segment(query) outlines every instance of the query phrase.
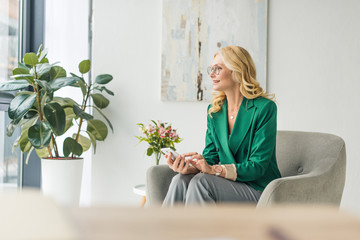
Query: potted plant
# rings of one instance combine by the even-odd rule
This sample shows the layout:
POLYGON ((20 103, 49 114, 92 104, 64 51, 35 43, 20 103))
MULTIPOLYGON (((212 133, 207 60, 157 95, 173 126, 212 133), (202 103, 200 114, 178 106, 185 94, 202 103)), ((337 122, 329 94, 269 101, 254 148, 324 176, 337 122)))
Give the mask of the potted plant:
POLYGON ((149 156, 155 155, 156 166, 158 165, 161 157, 161 148, 170 148, 176 152, 175 143, 180 143, 182 140, 177 133, 176 130, 172 128, 171 124, 165 123, 158 121, 151 120, 152 124, 148 124, 147 126, 141 123, 136 124, 138 125, 143 136, 135 136, 139 141, 139 143, 143 141, 147 142, 149 144, 146 153, 149 156))
POLYGON ((19 147, 23 153, 27 153, 26 165, 31 152, 35 150, 42 162, 42 191, 47 195, 55 195, 61 202, 78 204, 80 193, 83 160, 80 156, 92 146, 95 154, 96 148, 96 142, 105 140, 108 133, 108 127, 102 120, 96 119, 86 111, 90 108, 96 110, 105 120, 112 131, 112 124, 101 110, 109 106, 109 100, 101 93, 105 92, 110 95, 115 94, 104 86, 114 78, 108 74, 98 75, 93 83, 87 83, 83 75, 90 71, 90 60, 81 61, 78 67, 81 74, 77 75, 72 73, 68 77, 65 69, 56 63, 50 65, 47 55, 47 50, 40 46, 37 53, 30 52, 25 54, 23 62, 19 62, 18 67, 13 70, 12 80, 0 83, 0 91, 17 91, 14 98, 9 105, 8 114, 11 121, 7 128, 7 135, 11 136, 17 127, 21 127, 21 134, 14 144, 13 148, 19 147), (55 96, 56 91, 69 86, 79 88, 82 99, 81 104, 69 97, 55 96), (67 137, 60 144, 58 138, 70 130, 75 129, 71 136, 67 137), (71 128, 76 121, 77 127, 71 128), (62 146, 63 155, 59 154, 62 146), (88 103, 92 99, 93 104, 88 103), (76 187, 72 191, 70 187, 76 187), (65 192, 56 193, 60 190, 65 192), (77 196, 70 194, 71 191, 77 196))

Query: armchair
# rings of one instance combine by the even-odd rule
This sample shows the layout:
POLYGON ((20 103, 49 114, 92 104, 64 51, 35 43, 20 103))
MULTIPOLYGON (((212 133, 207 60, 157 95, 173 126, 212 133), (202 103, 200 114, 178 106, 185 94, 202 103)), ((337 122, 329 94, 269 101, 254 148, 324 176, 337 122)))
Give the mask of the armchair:
MULTIPOLYGON (((324 133, 285 131, 278 131, 276 148, 278 165, 282 177, 269 183, 263 192, 257 204, 258 207, 282 203, 314 203, 318 204, 325 203, 339 206, 341 200, 345 182, 346 160, 345 144, 342 138, 334 135, 324 133)), ((171 182, 172 177, 176 175, 166 164, 149 168, 147 172, 147 197, 150 205, 161 204, 166 195, 169 186, 171 182)))

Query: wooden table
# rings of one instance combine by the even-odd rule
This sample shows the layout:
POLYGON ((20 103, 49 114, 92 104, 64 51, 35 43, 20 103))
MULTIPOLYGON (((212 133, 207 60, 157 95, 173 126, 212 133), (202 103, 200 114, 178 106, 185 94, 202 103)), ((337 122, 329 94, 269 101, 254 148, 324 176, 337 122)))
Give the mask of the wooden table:
POLYGON ((164 239, 168 240, 185 239, 208 239, 217 240, 246 239, 277 240, 333 240, 355 240, 360 239, 360 220, 348 213, 329 206, 284 206, 256 209, 252 206, 242 205, 231 205, 227 206, 186 208, 181 207, 164 209, 160 208, 124 208, 120 207, 90 208, 71 209, 71 215, 80 234, 85 239, 144 239, 148 240, 155 239, 159 240, 164 239))

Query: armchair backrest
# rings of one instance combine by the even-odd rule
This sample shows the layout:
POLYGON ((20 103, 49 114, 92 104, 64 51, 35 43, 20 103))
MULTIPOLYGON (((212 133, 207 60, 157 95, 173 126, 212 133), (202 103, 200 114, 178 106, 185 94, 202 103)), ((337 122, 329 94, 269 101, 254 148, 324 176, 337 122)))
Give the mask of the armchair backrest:
POLYGON ((315 171, 325 171, 327 170, 339 161, 345 161, 345 144, 343 139, 337 136, 331 134, 310 132, 282 131, 278 131, 277 136, 277 144, 276 148, 277 152, 277 160, 279 169, 283 177, 293 176, 305 174, 315 171))

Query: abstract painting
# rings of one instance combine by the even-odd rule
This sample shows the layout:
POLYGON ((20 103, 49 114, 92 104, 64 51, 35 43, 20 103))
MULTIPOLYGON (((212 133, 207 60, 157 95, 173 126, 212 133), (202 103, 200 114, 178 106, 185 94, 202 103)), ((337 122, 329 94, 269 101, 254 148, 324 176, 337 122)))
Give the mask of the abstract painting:
POLYGON ((263 88, 266 88, 266 66, 267 44, 267 14, 268 0, 163 0, 162 42, 161 99, 165 101, 211 101, 212 83, 206 71, 207 67, 211 65, 215 53, 221 48, 230 45, 238 45, 243 47, 249 51, 254 61, 257 68, 257 78, 263 88))

